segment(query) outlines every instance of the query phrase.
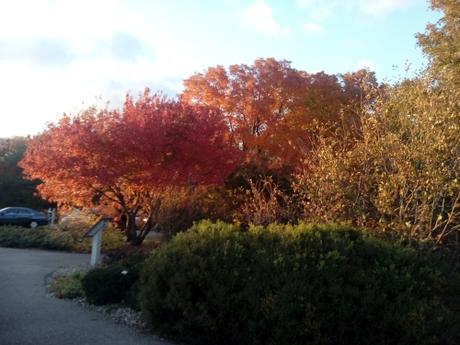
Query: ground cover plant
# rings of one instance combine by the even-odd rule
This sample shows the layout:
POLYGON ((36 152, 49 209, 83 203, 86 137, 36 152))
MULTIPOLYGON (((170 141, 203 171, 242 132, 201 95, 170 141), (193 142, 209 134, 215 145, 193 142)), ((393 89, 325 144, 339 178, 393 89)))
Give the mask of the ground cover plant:
POLYGON ((52 294, 58 298, 72 299, 74 298, 83 297, 84 293, 82 285, 82 280, 84 276, 84 272, 77 272, 69 275, 58 276, 52 280, 49 286, 49 290, 52 294))

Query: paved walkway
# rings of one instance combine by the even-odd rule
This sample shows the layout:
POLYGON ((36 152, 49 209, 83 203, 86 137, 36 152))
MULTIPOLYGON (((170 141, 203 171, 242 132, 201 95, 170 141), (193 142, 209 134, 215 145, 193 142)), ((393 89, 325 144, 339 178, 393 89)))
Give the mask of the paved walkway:
POLYGON ((164 345, 169 344, 150 335, 143 334, 125 326, 116 324, 106 318, 100 313, 84 309, 70 301, 54 299, 46 294, 45 281, 46 276, 60 267, 85 264, 90 260, 89 255, 53 252, 47 251, 0 248, 0 345, 132 345, 164 345))

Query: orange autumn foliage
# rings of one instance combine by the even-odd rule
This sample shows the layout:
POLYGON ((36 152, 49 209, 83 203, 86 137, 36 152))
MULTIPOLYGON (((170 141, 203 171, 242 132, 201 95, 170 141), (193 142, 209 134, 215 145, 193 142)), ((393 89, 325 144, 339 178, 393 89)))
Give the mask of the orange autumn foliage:
POLYGON ((361 86, 364 81, 372 84, 376 83, 374 74, 366 69, 343 75, 329 75, 323 72, 312 74, 292 68, 289 61, 280 61, 270 58, 256 60, 253 65, 233 65, 226 69, 222 66, 208 68, 205 72, 196 74, 184 81, 185 89, 181 96, 182 100, 192 104, 200 104, 219 109, 223 112, 235 143, 244 151, 248 162, 273 168, 289 167, 296 168, 311 150, 317 124, 345 128, 349 131, 358 126, 356 110, 359 104, 364 98, 364 91, 361 86))

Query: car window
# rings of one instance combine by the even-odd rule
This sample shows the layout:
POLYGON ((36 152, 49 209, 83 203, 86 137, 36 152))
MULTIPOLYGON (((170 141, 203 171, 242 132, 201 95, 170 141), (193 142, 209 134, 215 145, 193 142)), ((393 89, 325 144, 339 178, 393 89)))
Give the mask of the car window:
POLYGON ((19 209, 17 212, 19 215, 31 215, 31 212, 28 210, 19 209))
POLYGON ((12 209, 4 211, 4 214, 11 215, 16 215, 17 213, 17 211, 12 209))

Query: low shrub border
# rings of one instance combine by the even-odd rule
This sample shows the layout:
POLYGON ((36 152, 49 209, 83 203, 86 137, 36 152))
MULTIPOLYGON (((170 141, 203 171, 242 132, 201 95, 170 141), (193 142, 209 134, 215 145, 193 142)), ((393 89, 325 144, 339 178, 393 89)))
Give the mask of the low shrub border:
POLYGON ((64 250, 70 251, 72 249, 70 245, 67 241, 59 240, 52 237, 48 228, 42 227, 36 229, 32 229, 13 226, 0 226, 0 246, 15 248, 36 248, 41 249, 64 250))
MULTIPOLYGON (((70 229, 66 227, 52 226, 48 226, 32 229, 14 226, 0 226, 0 246, 15 248, 31 248, 79 252, 88 253, 91 249, 91 240, 87 238, 83 239, 82 237, 86 230, 85 228, 77 229, 70 229)), ((102 244, 104 251, 109 251, 124 246, 125 242, 121 234, 115 229, 111 229, 105 232, 102 244)))
POLYGON ((148 323, 158 331, 192 344, 275 344, 280 345, 315 344, 456 344, 460 342, 458 329, 459 313, 459 276, 449 271, 449 267, 430 256, 422 257, 412 249, 387 243, 346 226, 315 225, 253 227, 243 232, 237 226, 220 223, 203 222, 196 225, 188 232, 177 236, 167 245, 153 252, 145 264, 141 275, 139 300, 141 309, 148 323))

